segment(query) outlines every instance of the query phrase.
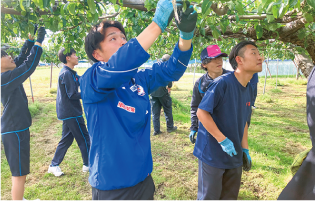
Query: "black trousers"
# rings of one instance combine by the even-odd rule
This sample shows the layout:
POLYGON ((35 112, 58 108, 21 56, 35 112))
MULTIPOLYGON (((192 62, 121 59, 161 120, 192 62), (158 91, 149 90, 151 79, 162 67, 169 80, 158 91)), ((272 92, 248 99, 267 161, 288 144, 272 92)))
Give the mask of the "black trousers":
POLYGON ((161 108, 163 107, 164 112, 167 125, 167 128, 170 129, 174 127, 173 117, 172 112, 172 100, 169 94, 168 93, 161 97, 152 97, 152 95, 150 100, 151 104, 151 109, 152 111, 154 131, 159 132, 160 130, 160 116, 161 108))
POLYGON ((241 183, 242 170, 242 166, 232 169, 221 169, 210 166, 200 160, 199 159, 198 185, 198 189, 197 200, 237 200, 238 195, 241 183))
POLYGON ((53 159, 51 163, 51 165, 56 166, 60 164, 63 160, 66 153, 68 149, 71 145, 74 139, 76 139, 78 145, 81 152, 82 157, 83 161, 83 165, 89 166, 88 165, 88 158, 90 147, 90 140, 88 132, 85 125, 83 117, 76 117, 74 118, 63 120, 63 122, 62 137, 58 145, 53 159))
POLYGON ((155 186, 152 178, 150 174, 145 180, 132 187, 114 190, 100 190, 93 187, 92 188, 92 199, 95 200, 153 200, 153 198, 155 190, 155 186))

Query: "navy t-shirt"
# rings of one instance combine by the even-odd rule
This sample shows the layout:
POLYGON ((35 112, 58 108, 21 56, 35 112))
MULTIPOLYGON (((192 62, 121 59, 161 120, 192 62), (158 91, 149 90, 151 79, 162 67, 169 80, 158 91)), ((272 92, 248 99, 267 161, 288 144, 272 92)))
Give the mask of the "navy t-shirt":
POLYGON ((216 78, 209 88, 201 102, 198 108, 209 112, 220 131, 233 142, 237 155, 232 157, 223 151, 220 145, 217 141, 204 127, 200 121, 199 126, 199 131, 195 147, 193 154, 203 162, 213 167, 224 169, 233 169, 242 166, 242 150, 241 143, 243 136, 245 124, 251 111, 253 88, 249 84, 245 87, 242 86, 235 77, 234 72, 231 72, 216 78))
POLYGON ((254 73, 256 74, 253 74, 252 79, 250 81, 251 84, 257 84, 259 82, 258 73, 254 73))

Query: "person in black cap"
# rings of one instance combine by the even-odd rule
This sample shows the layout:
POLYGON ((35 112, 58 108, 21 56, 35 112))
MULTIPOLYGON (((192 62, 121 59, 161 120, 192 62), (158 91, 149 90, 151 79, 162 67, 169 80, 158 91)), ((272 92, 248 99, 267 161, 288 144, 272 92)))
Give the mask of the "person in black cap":
POLYGON ((80 100, 81 98, 81 94, 78 90, 79 86, 80 86, 79 81, 80 76, 77 75, 76 71, 73 70, 78 63, 78 58, 74 49, 70 49, 70 52, 65 54, 65 48, 63 48, 58 52, 59 60, 64 63, 64 65, 59 74, 57 93, 56 103, 56 107, 57 115, 58 119, 63 121, 62 133, 62 137, 58 145, 53 159, 50 166, 49 165, 48 173, 52 173, 56 176, 61 176, 63 173, 60 168, 59 165, 63 160, 66 153, 68 149, 71 145, 74 139, 76 140, 81 152, 83 163, 82 171, 86 173, 89 169, 88 164, 88 158, 90 147, 90 140, 88 132, 86 128, 84 120, 82 116, 82 108, 80 100))
MULTIPOLYGON (((162 106, 164 111, 167 127, 167 132, 172 132, 176 130, 177 130, 177 128, 174 124, 172 112, 172 99, 170 96, 170 91, 172 86, 172 82, 169 82, 167 86, 165 88, 164 86, 160 87, 155 91, 151 93, 151 99, 150 97, 151 106, 153 121, 154 132, 153 135, 157 135, 162 133, 160 130, 160 116, 161 108, 162 106)), ((170 56, 171 55, 165 54, 162 58, 162 62, 165 62, 169 60, 170 56)))
POLYGON ((1 50, 1 102, 3 106, 3 112, 1 118, 1 130, 2 140, 6 157, 12 174, 12 187, 11 192, 13 200, 23 200, 24 188, 26 179, 26 175, 30 173, 30 135, 29 128, 32 122, 31 115, 28 108, 28 100, 22 83, 34 72, 40 60, 41 55, 43 51, 41 46, 46 34, 45 28, 41 27, 38 31, 36 43, 31 35, 29 35, 29 39, 25 42, 18 57, 13 60, 5 51, 1 50))
POLYGON ((251 166, 251 160, 248 148, 248 130, 247 122, 250 115, 253 98, 253 89, 249 82, 254 73, 261 72, 263 59, 255 43, 250 41, 242 41, 233 48, 229 56, 229 61, 235 71, 223 75, 214 80, 210 85, 198 107, 197 116, 200 122, 196 143, 193 154, 198 158, 199 167, 198 176, 198 189, 197 200, 237 199, 241 182, 242 169, 249 170, 251 166), (243 161, 244 155, 246 160, 243 161))
POLYGON ((201 53, 200 57, 202 62, 201 67, 203 69, 207 72, 196 81, 193 89, 193 93, 191 103, 191 125, 190 129, 191 131, 189 136, 191 143, 195 144, 195 136, 198 131, 198 124, 199 122, 196 114, 199 105, 207 89, 214 79, 226 73, 230 72, 230 71, 223 69, 223 61, 222 57, 228 57, 227 53, 222 53, 218 45, 210 45, 204 49, 201 53))

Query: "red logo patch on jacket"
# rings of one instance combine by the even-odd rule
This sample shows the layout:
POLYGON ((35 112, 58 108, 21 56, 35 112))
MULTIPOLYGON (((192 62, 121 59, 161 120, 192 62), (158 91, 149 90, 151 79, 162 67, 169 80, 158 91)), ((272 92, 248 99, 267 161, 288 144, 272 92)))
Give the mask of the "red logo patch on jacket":
POLYGON ((248 102, 247 101, 246 106, 250 106, 250 102, 248 102))
POLYGON ((142 86, 138 85, 137 84, 137 89, 139 97, 140 96, 144 96, 146 94, 142 86))
POLYGON ((129 112, 134 113, 135 113, 135 108, 130 106, 125 105, 125 104, 120 101, 119 100, 117 107, 121 108, 129 112))

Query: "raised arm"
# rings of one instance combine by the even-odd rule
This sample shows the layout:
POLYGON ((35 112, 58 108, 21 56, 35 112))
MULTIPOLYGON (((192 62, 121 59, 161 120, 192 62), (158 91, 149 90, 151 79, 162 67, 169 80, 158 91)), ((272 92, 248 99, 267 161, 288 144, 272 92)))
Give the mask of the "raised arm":
POLYGON ((20 53, 14 60, 15 63, 17 67, 21 65, 26 59, 29 55, 33 46, 34 46, 34 41, 29 39, 28 40, 27 39, 21 49, 20 53))
MULTIPOLYGON (((14 59, 14 61, 17 67, 21 65, 27 58, 27 56, 29 56, 31 50, 34 45, 41 46, 41 44, 44 39, 46 32, 44 27, 41 27, 38 32, 38 37, 35 43, 33 34, 32 36, 31 34, 28 35, 29 39, 25 41, 25 42, 21 49, 19 56, 14 59)), ((36 31, 35 29, 34 35, 35 35, 36 31)))
POLYGON ((40 60, 40 59, 42 52, 41 44, 44 39, 45 35, 45 28, 41 27, 38 32, 38 38, 35 44, 31 49, 30 54, 25 61, 23 61, 21 65, 17 66, 15 69, 5 72, 1 74, 1 89, 4 90, 8 91, 13 90, 18 86, 24 82, 35 70, 40 60))
POLYGON ((35 70, 39 62, 42 52, 42 48, 36 45, 34 46, 33 46, 30 54, 27 58, 27 60, 19 66, 11 71, 8 71, 1 74, 1 90, 9 91, 13 90, 25 81, 35 70))

